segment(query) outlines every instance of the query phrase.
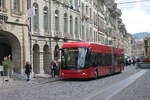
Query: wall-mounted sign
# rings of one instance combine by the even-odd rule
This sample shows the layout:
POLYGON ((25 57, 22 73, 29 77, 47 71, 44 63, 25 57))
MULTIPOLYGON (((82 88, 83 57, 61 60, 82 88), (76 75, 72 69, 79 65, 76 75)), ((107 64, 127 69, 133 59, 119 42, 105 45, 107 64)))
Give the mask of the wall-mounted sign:
POLYGON ((0 15, 0 21, 7 21, 8 20, 8 16, 1 14, 0 15))

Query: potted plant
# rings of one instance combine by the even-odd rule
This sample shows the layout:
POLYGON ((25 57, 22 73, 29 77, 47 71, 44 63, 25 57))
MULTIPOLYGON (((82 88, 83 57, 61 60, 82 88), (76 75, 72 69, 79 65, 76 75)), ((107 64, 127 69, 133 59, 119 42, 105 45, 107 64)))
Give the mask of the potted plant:
POLYGON ((4 67, 4 75, 9 76, 10 76, 10 74, 12 67, 12 62, 10 58, 10 56, 6 57, 4 57, 4 61, 2 63, 4 67))

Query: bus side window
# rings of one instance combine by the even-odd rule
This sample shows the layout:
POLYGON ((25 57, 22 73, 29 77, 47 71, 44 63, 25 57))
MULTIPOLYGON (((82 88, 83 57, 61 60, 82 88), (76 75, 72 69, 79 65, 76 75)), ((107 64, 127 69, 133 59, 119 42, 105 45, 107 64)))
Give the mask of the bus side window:
POLYGON ((107 55, 107 60, 108 66, 111 66, 112 64, 112 55, 113 54, 109 53, 107 55))
POLYGON ((109 58, 108 53, 105 53, 105 63, 107 67, 109 64, 109 58))
POLYGON ((96 65, 96 58, 95 60, 96 56, 96 53, 92 52, 91 55, 91 64, 94 68, 96 65))
POLYGON ((118 58, 115 54, 114 59, 114 64, 117 65, 118 63, 118 58))
POLYGON ((98 59, 99 61, 98 57, 99 57, 98 53, 95 53, 95 67, 99 66, 98 65, 98 59))
POLYGON ((91 65, 94 66, 94 60, 95 56, 93 52, 91 54, 91 65))
POLYGON ((86 67, 88 67, 92 66, 92 57, 91 59, 92 55, 91 57, 91 52, 87 52, 85 64, 86 67))
POLYGON ((106 60, 105 53, 102 53, 102 66, 106 66, 106 62, 105 64, 106 60))
POLYGON ((98 62, 98 66, 102 66, 102 54, 100 53, 98 53, 97 62, 98 62))

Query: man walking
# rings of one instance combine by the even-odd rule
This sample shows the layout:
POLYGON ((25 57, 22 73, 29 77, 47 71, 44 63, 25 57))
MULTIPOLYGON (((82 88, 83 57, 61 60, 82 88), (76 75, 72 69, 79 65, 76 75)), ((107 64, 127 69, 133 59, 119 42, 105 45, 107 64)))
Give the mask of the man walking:
POLYGON ((27 81, 31 80, 30 79, 30 76, 32 69, 31 65, 29 61, 27 61, 25 67, 25 73, 27 76, 27 81))

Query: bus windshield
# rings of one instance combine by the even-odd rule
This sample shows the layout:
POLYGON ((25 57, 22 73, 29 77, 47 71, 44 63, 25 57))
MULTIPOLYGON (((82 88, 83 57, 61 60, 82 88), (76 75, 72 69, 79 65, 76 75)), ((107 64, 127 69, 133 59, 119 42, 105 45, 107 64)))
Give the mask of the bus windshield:
POLYGON ((88 49, 86 48, 64 48, 62 51, 62 55, 61 60, 62 58, 62 64, 61 68, 64 69, 70 70, 71 69, 83 69, 85 65, 85 60, 88 49))

